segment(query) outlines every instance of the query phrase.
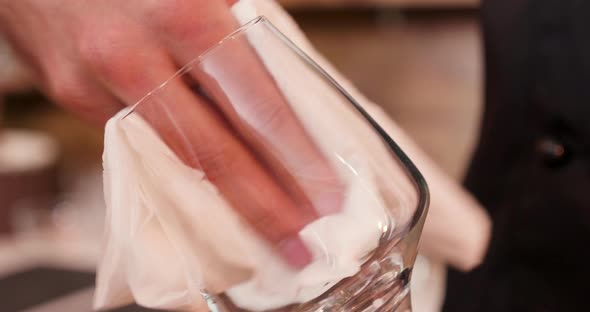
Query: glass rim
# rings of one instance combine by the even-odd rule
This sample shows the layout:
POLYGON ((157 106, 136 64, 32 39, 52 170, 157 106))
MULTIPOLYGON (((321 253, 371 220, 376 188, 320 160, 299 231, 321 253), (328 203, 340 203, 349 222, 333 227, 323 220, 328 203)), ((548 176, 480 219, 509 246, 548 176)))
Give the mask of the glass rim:
POLYGON ((419 226, 421 231, 428 209, 430 198, 430 194, 428 186, 425 179, 422 174, 401 148, 389 135, 356 100, 327 72, 317 63, 274 25, 265 16, 261 15, 250 20, 227 35, 200 54, 184 65, 171 76, 162 83, 150 91, 133 105, 127 108, 129 110, 119 119, 124 119, 135 112, 135 109, 145 101, 167 86, 169 82, 189 72, 195 65, 200 63, 210 54, 221 47, 227 42, 245 34, 249 30, 258 25, 264 24, 288 46, 300 59, 323 79, 330 83, 369 124, 376 132, 386 146, 399 162, 411 179, 418 193, 416 206, 412 216, 407 223, 394 232, 399 234, 411 232, 419 226))
POLYGON ((128 112, 119 119, 123 119, 132 114, 139 105, 159 91, 165 88, 170 81, 174 80, 190 71, 191 68, 200 63, 210 54, 221 47, 227 42, 231 40, 235 40, 237 36, 242 36, 249 30, 255 26, 265 22, 268 25, 272 25, 266 17, 262 15, 260 15, 247 22, 228 34, 201 53, 180 67, 175 73, 160 84, 152 89, 145 95, 128 108, 128 112))

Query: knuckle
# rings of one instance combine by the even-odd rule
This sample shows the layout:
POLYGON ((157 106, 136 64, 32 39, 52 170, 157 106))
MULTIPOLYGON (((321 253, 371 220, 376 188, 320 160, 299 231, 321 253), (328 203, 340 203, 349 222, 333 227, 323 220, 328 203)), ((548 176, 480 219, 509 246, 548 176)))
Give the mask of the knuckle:
POLYGON ((88 86, 84 80, 78 75, 71 73, 64 73, 62 74, 50 76, 48 80, 48 95, 59 105, 80 115, 95 118, 99 118, 105 114, 105 103, 96 104, 93 99, 92 88, 88 86))
POLYGON ((144 8, 146 13, 148 17, 155 18, 159 18, 164 16, 171 17, 180 12, 185 12, 181 11, 186 5, 190 1, 184 0, 169 0, 165 1, 157 0, 146 1, 144 8))
POLYGON ((77 78, 75 74, 71 72, 61 71, 53 71, 53 74, 49 77, 48 82, 48 87, 50 95, 55 99, 62 105, 69 105, 73 103, 77 103, 85 94, 79 86, 80 79, 77 78))
POLYGON ((289 238, 297 235, 298 233, 307 223, 303 221, 304 217, 297 211, 285 211, 284 207, 270 207, 275 208, 270 211, 263 211, 250 223, 269 241, 275 244, 279 243, 289 238))
POLYGON ((264 105, 258 105, 258 108, 254 116, 256 116, 256 126, 260 131, 271 132, 276 132, 282 130, 288 124, 290 115, 289 109, 286 105, 269 103, 265 103, 264 105))
POLYGON ((129 35, 125 32, 124 28, 118 29, 112 27, 99 30, 93 29, 87 30, 78 41, 78 52, 82 61, 92 70, 101 76, 107 79, 117 79, 129 69, 134 57, 131 47, 133 40, 129 40, 129 35))
POLYGON ((188 12, 194 12, 194 8, 191 8, 190 1, 182 0, 173 0, 169 1, 153 1, 152 5, 149 6, 148 17, 155 25, 159 30, 167 34, 184 35, 182 34, 192 33, 193 29, 197 29, 200 24, 200 19, 193 18, 193 14, 188 14, 188 12))
POLYGON ((147 18, 158 33, 165 38, 182 45, 188 44, 193 49, 197 50, 192 53, 200 53, 225 35, 233 30, 233 26, 227 16, 222 13, 220 4, 213 1, 208 2, 208 0, 199 1, 189 0, 172 0, 170 1, 154 1, 155 3, 149 6, 147 18))
POLYGON ((255 220, 252 220, 252 225, 266 238, 273 243, 277 243, 283 240, 284 235, 276 229, 278 219, 273 215, 269 213, 264 213, 255 220))
POLYGON ((234 148, 230 147, 230 145, 219 142, 218 143, 208 144, 204 144, 204 146, 195 151, 195 157, 199 166, 204 172, 210 181, 217 181, 231 174, 238 163, 238 151, 234 148))
POLYGON ((266 231, 265 236, 271 243, 278 244, 292 237, 297 236, 299 231, 303 226, 299 227, 295 227, 292 225, 285 222, 280 222, 284 220, 269 218, 273 221, 265 225, 265 230, 260 231, 266 231))

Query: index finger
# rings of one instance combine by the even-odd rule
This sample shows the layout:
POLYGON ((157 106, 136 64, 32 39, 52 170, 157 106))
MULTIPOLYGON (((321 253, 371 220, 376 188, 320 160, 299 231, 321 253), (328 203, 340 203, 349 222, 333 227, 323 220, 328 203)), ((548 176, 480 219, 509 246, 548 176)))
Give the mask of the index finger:
MULTIPOLYGON (((281 88, 270 74, 265 65, 246 37, 249 32, 266 31, 255 21, 242 28, 205 53, 190 69, 190 73, 213 100, 215 104, 242 138, 265 163, 268 168, 281 180, 283 187, 299 202, 310 202, 321 216, 338 212, 341 208, 344 187, 337 173, 306 130, 293 108, 297 103, 290 103, 285 97, 281 88)), ((263 51, 262 53, 272 53, 275 51, 263 51)), ((263 36, 273 36, 267 32, 263 36)), ((275 37, 267 40, 277 40, 275 37)), ((288 77, 289 72, 283 74, 288 77)), ((295 82, 297 77, 292 77, 295 82)))

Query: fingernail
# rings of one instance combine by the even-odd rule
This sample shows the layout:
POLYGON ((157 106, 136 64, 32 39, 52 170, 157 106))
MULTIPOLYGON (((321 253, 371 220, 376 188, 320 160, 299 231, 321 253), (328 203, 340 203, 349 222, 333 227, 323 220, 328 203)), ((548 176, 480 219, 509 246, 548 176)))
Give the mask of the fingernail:
POLYGON ((284 240, 279 244, 278 249, 281 256, 285 259, 288 264, 294 268, 299 269, 304 267, 311 262, 312 258, 311 254, 306 247, 303 242, 299 237, 292 237, 284 240))
POLYGON ((327 192, 317 196, 314 200, 313 203, 319 215, 324 216, 334 214, 340 212, 342 208, 342 198, 343 194, 335 192, 327 192))

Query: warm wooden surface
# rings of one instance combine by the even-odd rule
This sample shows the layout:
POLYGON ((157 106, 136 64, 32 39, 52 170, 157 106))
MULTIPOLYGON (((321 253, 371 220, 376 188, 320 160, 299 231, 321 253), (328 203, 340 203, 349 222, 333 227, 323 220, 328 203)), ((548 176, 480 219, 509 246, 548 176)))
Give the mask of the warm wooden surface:
POLYGON ((368 6, 373 7, 377 6, 388 7, 428 7, 432 8, 451 7, 477 7, 479 4, 479 0, 277 0, 288 8, 297 8, 304 7, 308 8, 319 7, 331 7, 354 6, 368 6))
POLYGON ((297 15, 302 27, 319 50, 325 54, 356 86, 374 101, 384 107, 409 133, 448 173, 458 178, 462 176, 468 161, 476 139, 481 111, 481 87, 482 79, 480 37, 476 11, 469 10, 436 12, 430 11, 406 11, 384 10, 380 12, 366 12, 359 14, 344 11, 339 13, 303 13, 297 15))

